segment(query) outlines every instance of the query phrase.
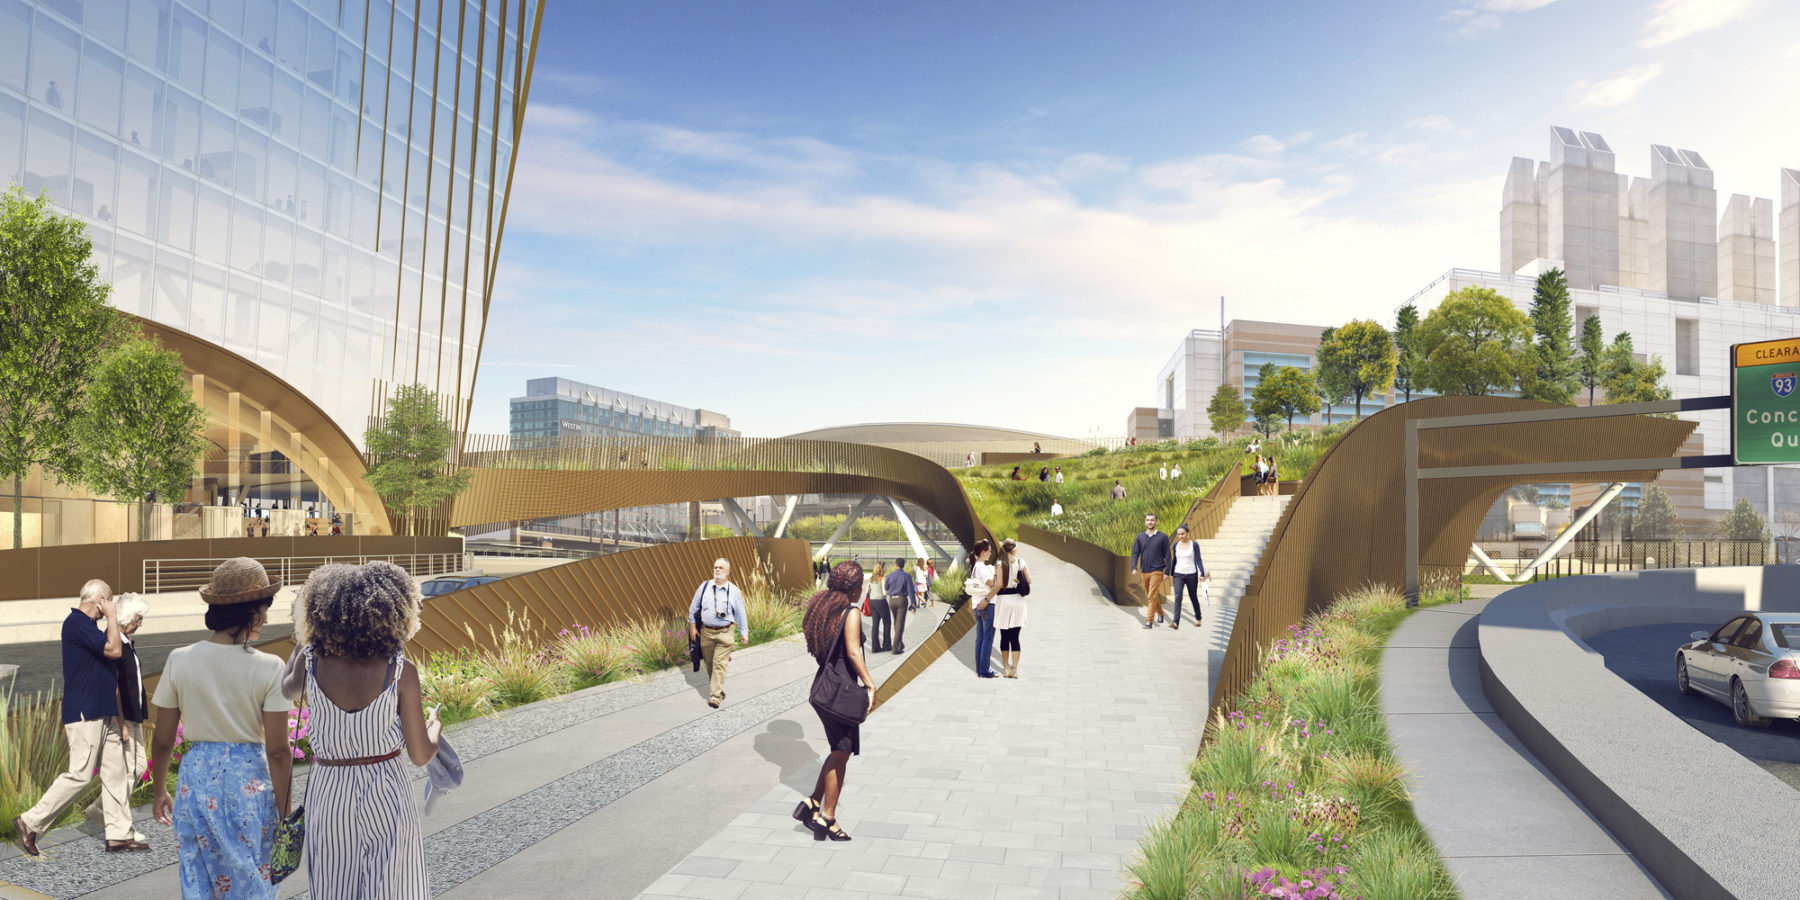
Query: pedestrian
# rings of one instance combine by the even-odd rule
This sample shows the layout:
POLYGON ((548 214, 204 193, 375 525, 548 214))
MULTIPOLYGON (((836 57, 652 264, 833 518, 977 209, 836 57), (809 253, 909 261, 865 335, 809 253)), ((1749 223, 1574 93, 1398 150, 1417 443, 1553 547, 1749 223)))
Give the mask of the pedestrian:
POLYGON ((812 828, 816 840, 850 841, 852 837, 837 824, 837 803, 844 784, 849 756, 860 754, 860 725, 876 702, 877 689, 863 656, 860 617, 855 614, 854 599, 861 594, 863 575, 860 565, 845 562, 832 570, 825 589, 810 599, 802 626, 808 652, 819 662, 811 695, 825 732, 828 750, 811 795, 798 804, 792 816, 812 828), (866 690, 867 700, 857 717, 855 699, 848 695, 857 684, 866 690), (831 693, 837 702, 822 706, 818 701, 823 693, 831 693))
POLYGON ((1053 499, 1051 507, 1051 516, 1056 517, 1061 516, 1063 512, 1063 508, 1058 500, 1053 499))
POLYGON ((431 896, 420 817, 412 790, 412 767, 428 765, 438 752, 441 727, 437 709, 425 710, 418 668, 405 659, 406 644, 418 629, 422 599, 413 578, 394 563, 379 561, 357 566, 337 564, 318 567, 303 585, 296 606, 296 648, 283 679, 283 695, 292 700, 304 696, 314 763, 305 801, 308 837, 304 853, 309 893, 320 900, 354 900, 373 897, 426 900, 431 896))
POLYGON ((915 590, 912 609, 917 610, 926 604, 929 591, 928 561, 922 557, 917 560, 913 570, 913 575, 915 590))
POLYGON ((975 460, 972 452, 967 455, 965 461, 965 467, 973 467, 975 464, 975 460))
POLYGON ((1259 453, 1255 460, 1255 480, 1258 495, 1266 493, 1262 486, 1266 483, 1267 469, 1267 464, 1259 453))
POLYGON ((61 705, 61 722, 69 750, 69 769, 58 775, 37 803, 12 821, 22 849, 29 855, 38 856, 37 837, 49 829, 98 773, 102 781, 101 801, 108 852, 148 850, 148 844, 134 838, 128 798, 134 773, 128 771, 128 758, 120 718, 118 661, 123 655, 123 636, 109 584, 94 578, 82 586, 77 604, 61 624, 61 643, 64 689, 61 705), (104 632, 95 623, 104 619, 104 632))
POLYGON ((1041 482, 1048 482, 1050 475, 1048 467, 1041 467, 1038 477, 1041 482))
POLYGON ((886 577, 884 586, 886 594, 892 633, 892 654, 899 655, 904 651, 903 634, 908 605, 915 596, 916 587, 913 577, 907 572, 904 558, 896 558, 895 567, 886 577))
POLYGON ((281 694, 282 660, 251 648, 265 623, 273 596, 281 588, 255 559, 239 557, 222 562, 199 594, 207 606, 205 623, 212 637, 172 652, 165 662, 152 702, 158 709, 152 750, 153 810, 158 823, 175 826, 182 896, 188 900, 225 896, 275 898, 269 866, 276 824, 288 813, 293 758, 288 740, 289 701, 281 694), (183 757, 177 797, 171 797, 167 788, 168 762, 180 728, 191 747, 183 757))
POLYGON ((713 578, 697 587, 688 611, 690 638, 701 641, 703 657, 710 674, 710 691, 709 706, 718 709, 726 696, 724 688, 728 663, 734 646, 734 625, 746 643, 749 639, 749 627, 741 590, 730 580, 731 564, 726 558, 715 559, 713 578), (697 614, 702 627, 696 628, 693 623, 697 614))
POLYGON ((1254 438, 1246 448, 1246 453, 1251 454, 1260 455, 1261 445, 1260 438, 1254 438))
POLYGON ((991 561, 993 547, 987 539, 977 541, 970 554, 971 574, 965 585, 973 604, 976 628, 975 659, 978 678, 996 678, 991 665, 995 631, 994 618, 995 606, 992 600, 1002 575, 991 561))
POLYGON ((1204 591, 1203 583, 1209 580, 1200 548, 1197 542, 1192 540, 1187 525, 1183 524, 1176 528, 1176 539, 1171 551, 1171 572, 1174 582, 1174 604, 1172 630, 1179 630, 1182 606, 1182 593, 1185 587, 1194 612, 1193 617, 1196 626, 1202 623, 1202 602, 1198 592, 1204 591))
POLYGON ((1060 484, 1064 483, 1064 478, 1060 466, 1056 466, 1054 469, 1054 476, 1053 480, 1055 484, 1060 484))
POLYGON ((1038 455, 1042 453, 1041 446, 1039 442, 1034 442, 1033 449, 1033 455, 1038 455))
POLYGON ((1171 470, 1170 477, 1173 480, 1179 480, 1182 476, 1182 471, 1178 461, 1171 470))
POLYGON ((1013 481, 1019 481, 1023 480, 1023 476, 1021 474, 1021 466, 1015 464, 1008 478, 1013 481))
POLYGON ((893 639, 892 621, 888 600, 885 563, 878 563, 871 577, 866 580, 866 593, 864 609, 871 619, 871 652, 890 652, 893 639))
POLYGON ((1002 542, 1003 557, 1007 574, 1007 584, 999 591, 998 608, 995 614, 995 625, 1000 637, 1000 653, 1005 677, 1016 679, 1020 652, 1020 635, 1027 618, 1026 597, 1030 590, 1030 582, 1025 561, 1016 556, 1016 540, 1009 538, 1002 542))
MULTIPOLYGON (((938 578, 934 561, 927 559, 925 562, 927 578, 926 580, 928 584, 935 584, 938 578)), ((924 596, 926 608, 935 608, 935 595, 928 590, 924 596)))
POLYGON ((1132 573, 1140 578, 1140 583, 1148 604, 1143 628, 1148 629, 1163 619, 1163 600, 1162 591, 1165 575, 1170 566, 1169 543, 1168 536, 1157 529, 1157 515, 1147 514, 1144 520, 1145 530, 1137 535, 1133 544, 1130 562, 1132 573))
POLYGON ((1165 465, 1161 465, 1159 468, 1159 480, 1169 480, 1169 468, 1165 465))
POLYGON ((1280 479, 1277 461, 1271 455, 1268 460, 1268 469, 1265 481, 1265 493, 1271 496, 1279 496, 1280 479))
POLYGON ((1111 492, 1112 499, 1116 501, 1125 499, 1127 495, 1126 489, 1122 485, 1122 484, 1117 478, 1111 492))
MULTIPOLYGON (((133 636, 142 625, 149 606, 140 593, 128 593, 118 596, 115 606, 121 634, 121 655, 118 661, 118 708, 123 731, 120 737, 126 753, 125 768, 129 777, 123 785, 102 782, 102 791, 85 810, 86 819, 104 818, 106 794, 117 792, 122 786, 127 793, 117 801, 129 808, 129 792, 148 771, 148 751, 142 740, 142 726, 147 717, 149 706, 133 636)), ((147 837, 136 829, 134 822, 129 840, 147 846, 147 837)))

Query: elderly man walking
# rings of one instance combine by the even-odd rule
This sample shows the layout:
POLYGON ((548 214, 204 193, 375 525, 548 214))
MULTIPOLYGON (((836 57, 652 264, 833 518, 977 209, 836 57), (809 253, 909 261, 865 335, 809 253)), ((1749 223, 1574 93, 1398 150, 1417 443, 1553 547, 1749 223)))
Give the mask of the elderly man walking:
POLYGON ((123 655, 123 638, 109 585, 95 578, 82 587, 79 604, 62 623, 62 645, 65 691, 62 704, 62 721, 69 746, 69 769, 57 777, 38 803, 12 822, 25 853, 37 856, 37 837, 50 828, 98 771, 103 782, 102 803, 107 852, 149 850, 149 845, 135 838, 127 799, 131 785, 127 749, 122 741, 117 660, 123 655), (98 630, 96 620, 105 618, 105 632, 98 630))
POLYGON ((884 585, 892 621, 892 653, 899 656, 904 650, 903 634, 908 606, 915 594, 916 587, 913 575, 907 571, 905 558, 897 558, 893 571, 888 574, 884 585))
POLYGON ((690 637, 699 641, 703 658, 710 674, 710 707, 718 709, 726 695, 724 689, 727 667, 734 644, 733 628, 737 629, 746 643, 749 639, 749 627, 742 594, 738 587, 730 581, 731 564, 726 558, 715 559, 713 578, 699 586, 694 595, 688 613, 690 637), (695 628, 696 615, 702 627, 695 628))

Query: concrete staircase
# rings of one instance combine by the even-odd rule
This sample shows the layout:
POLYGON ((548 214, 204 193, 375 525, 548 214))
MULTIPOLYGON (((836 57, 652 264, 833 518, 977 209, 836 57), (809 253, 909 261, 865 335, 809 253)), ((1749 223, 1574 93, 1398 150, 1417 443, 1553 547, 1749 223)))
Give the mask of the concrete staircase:
POLYGON ((1246 586, 1291 496, 1239 497, 1233 504, 1215 538, 1199 541, 1210 579, 1209 600, 1211 605, 1236 605, 1243 595, 1246 586))

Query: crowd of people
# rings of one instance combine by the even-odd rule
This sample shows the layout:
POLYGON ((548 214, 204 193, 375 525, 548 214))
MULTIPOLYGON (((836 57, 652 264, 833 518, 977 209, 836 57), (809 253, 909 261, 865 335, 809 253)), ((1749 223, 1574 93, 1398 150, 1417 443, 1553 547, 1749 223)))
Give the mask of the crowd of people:
POLYGON ((273 897, 282 872, 273 862, 277 832, 291 827, 293 750, 288 715, 298 700, 308 713, 314 764, 305 799, 304 864, 312 897, 324 898, 429 898, 422 829, 407 763, 431 768, 432 783, 442 789, 460 780, 460 765, 441 737, 437 709, 426 711, 418 671, 405 657, 406 645, 419 626, 420 591, 408 572, 390 562, 321 566, 301 586, 294 604, 295 650, 287 661, 253 650, 280 587, 254 559, 239 557, 220 564, 200 592, 210 637, 170 653, 148 705, 131 638, 149 609, 143 599, 127 593, 115 603, 105 581, 88 581, 62 629, 65 690, 61 710, 72 761, 39 801, 12 823, 25 853, 39 856, 37 841, 96 774, 103 784, 99 800, 108 852, 149 851, 149 841, 131 826, 130 789, 145 772, 141 725, 150 704, 156 707, 155 729, 148 756, 154 818, 174 831, 183 898, 273 897), (179 740, 187 743, 175 789, 170 792, 170 762, 179 740))

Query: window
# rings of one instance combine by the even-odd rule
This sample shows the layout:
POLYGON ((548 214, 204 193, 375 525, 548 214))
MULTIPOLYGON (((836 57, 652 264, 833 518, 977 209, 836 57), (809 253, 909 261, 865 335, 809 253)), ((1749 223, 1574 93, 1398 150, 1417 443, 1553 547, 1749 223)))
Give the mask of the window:
POLYGON ((112 141, 83 131, 78 136, 72 209, 101 223, 111 224, 116 204, 114 193, 118 148, 112 141))
POLYGON ((126 33, 126 50, 131 57, 144 65, 153 67, 162 72, 167 64, 168 46, 170 38, 170 17, 168 0, 130 0, 130 26, 126 33))
POLYGON ((124 70, 123 59, 90 39, 85 46, 86 56, 80 93, 79 115, 83 122, 107 134, 117 134, 120 120, 120 103, 124 70))
POLYGON ((9 95, 0 94, 0 181, 17 180, 19 174, 25 127, 25 104, 9 95))
POLYGON ((249 0, 245 5, 245 15, 244 38, 246 46, 252 46, 271 57, 275 54, 273 43, 276 25, 276 0, 249 0))
POLYGON ((199 146, 200 104, 198 100, 182 91, 171 89, 166 96, 164 104, 163 153, 165 159, 178 166, 191 171, 196 164, 199 146))
POLYGON ((151 223, 155 221, 158 173, 161 169, 156 163, 134 153, 124 152, 120 172, 120 188, 118 198, 117 218, 120 225, 146 237, 151 234, 151 223))
POLYGON ((196 187, 193 179, 172 170, 164 170, 160 199, 157 237, 164 242, 184 250, 191 250, 195 212, 195 197, 196 187))
POLYGON ((1677 318, 1675 322, 1676 328, 1676 375, 1698 375, 1699 358, 1698 321, 1694 319, 1677 318))
MULTIPOLYGON (((198 256, 211 262, 223 265, 229 262, 230 216, 231 201, 227 195, 210 187, 202 186, 199 192, 197 208, 195 250, 198 256)), ((213 321, 222 328, 224 319, 222 314, 213 321)))
POLYGON ((265 131, 273 131, 271 100, 273 83, 273 69, 268 61, 253 53, 246 53, 243 58, 238 89, 238 108, 241 117, 265 131))
POLYGON ((277 69, 274 86, 274 102, 269 128, 272 134, 291 144, 298 144, 299 130, 302 118, 302 88, 300 82, 286 72, 277 69))
POLYGON ((208 50, 205 65, 205 95, 207 99, 226 109, 236 109, 238 105, 238 86, 240 78, 240 45, 222 29, 212 28, 208 36, 208 50))
POLYGON ((304 64, 305 45, 309 22, 307 15, 293 0, 282 0, 279 26, 276 30, 276 54, 279 61, 290 70, 297 72, 302 71, 304 64))
POLYGON ((160 153, 160 139, 163 115, 164 87, 162 79, 136 66, 131 66, 126 74, 120 132, 126 143, 152 154, 160 153))
POLYGON ((78 42, 75 33, 46 16, 40 15, 36 19, 31 48, 31 82, 28 93, 50 109, 67 112, 72 111, 77 80, 78 42))
POLYGON ((1746 619, 1746 624, 1741 628, 1732 641, 1733 645, 1741 648, 1754 649, 1760 647, 1763 629, 1761 621, 1754 617, 1746 619))
POLYGON ((167 69, 173 81, 198 94, 204 89, 205 32, 206 28, 202 20, 178 5, 174 11, 174 23, 167 63, 167 69))
POLYGON ((0 0, 0 84, 20 90, 25 88, 27 71, 26 67, 29 43, 31 15, 30 7, 16 0, 0 0))
POLYGON ((46 189, 55 203, 66 208, 71 205, 71 167, 73 127, 43 110, 34 108, 30 112, 30 128, 26 147, 23 186, 27 195, 34 195, 46 189))
POLYGON ((1718 629, 1710 636, 1709 640, 1719 643, 1730 643, 1737 631, 1748 621, 1748 617, 1740 616, 1729 621, 1718 629))
POLYGON ((150 245, 121 233, 115 239, 113 290, 108 300, 118 309, 136 314, 147 314, 150 310, 149 288, 152 250, 150 245))
POLYGON ((252 205, 240 201, 234 204, 231 231, 230 262, 233 269, 249 272, 255 270, 261 255, 262 219, 260 211, 252 205))
POLYGON ((1777 645, 1784 649, 1793 649, 1800 646, 1800 624, 1773 624, 1771 628, 1777 645))

